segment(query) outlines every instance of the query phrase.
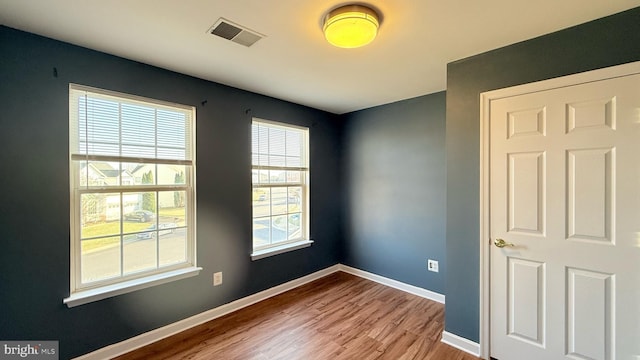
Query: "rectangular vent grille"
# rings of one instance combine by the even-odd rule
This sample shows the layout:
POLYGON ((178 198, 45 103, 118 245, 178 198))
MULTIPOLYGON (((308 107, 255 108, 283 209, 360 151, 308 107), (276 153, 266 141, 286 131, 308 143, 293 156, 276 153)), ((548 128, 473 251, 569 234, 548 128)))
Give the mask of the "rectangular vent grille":
POLYGON ((264 36, 245 27, 243 27, 233 23, 226 19, 221 18, 209 29, 209 33, 245 46, 249 47, 259 40, 263 38, 264 36))

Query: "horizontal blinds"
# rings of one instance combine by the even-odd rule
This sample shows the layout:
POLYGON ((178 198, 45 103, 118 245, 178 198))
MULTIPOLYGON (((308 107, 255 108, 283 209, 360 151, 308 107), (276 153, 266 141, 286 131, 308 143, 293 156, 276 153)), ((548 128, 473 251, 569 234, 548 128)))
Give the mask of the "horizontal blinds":
POLYGON ((82 87, 70 86, 70 133, 71 137, 70 142, 72 157, 84 156, 94 158, 121 158, 144 159, 168 160, 180 163, 190 163, 193 158, 191 151, 192 131, 194 111, 192 107, 155 102, 148 100, 142 101, 119 93, 117 97, 107 92, 92 91, 82 87))
POLYGON ((308 170, 308 152, 306 148, 308 133, 307 129, 279 125, 267 122, 254 120, 252 124, 252 168, 257 169, 306 170, 308 170))

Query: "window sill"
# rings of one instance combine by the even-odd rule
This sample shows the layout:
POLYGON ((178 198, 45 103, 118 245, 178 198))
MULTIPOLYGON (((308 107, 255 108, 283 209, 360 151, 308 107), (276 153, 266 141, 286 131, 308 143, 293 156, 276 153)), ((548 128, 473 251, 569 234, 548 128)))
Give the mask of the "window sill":
POLYGON ((310 247, 314 240, 303 240, 293 243, 288 243, 283 245, 255 251, 251 255, 251 259, 256 260, 276 255, 283 253, 292 251, 308 247, 310 247))
POLYGON ((67 305, 69 308, 123 294, 165 283, 181 279, 198 275, 202 268, 198 267, 190 267, 153 275, 110 285, 92 289, 79 291, 72 294, 67 298, 63 299, 63 303, 67 305))

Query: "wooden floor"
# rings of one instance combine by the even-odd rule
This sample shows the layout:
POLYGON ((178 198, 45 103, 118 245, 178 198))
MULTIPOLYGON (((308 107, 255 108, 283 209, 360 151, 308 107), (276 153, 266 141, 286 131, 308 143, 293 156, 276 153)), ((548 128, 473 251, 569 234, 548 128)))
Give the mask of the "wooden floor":
POLYGON ((326 359, 363 360, 385 359, 400 360, 425 360, 429 359, 472 360, 477 358, 440 342, 444 316, 444 305, 342 272, 338 272, 235 312, 185 331, 117 358, 121 360, 147 359, 183 359, 198 360, 202 359, 245 360, 322 360, 326 359))

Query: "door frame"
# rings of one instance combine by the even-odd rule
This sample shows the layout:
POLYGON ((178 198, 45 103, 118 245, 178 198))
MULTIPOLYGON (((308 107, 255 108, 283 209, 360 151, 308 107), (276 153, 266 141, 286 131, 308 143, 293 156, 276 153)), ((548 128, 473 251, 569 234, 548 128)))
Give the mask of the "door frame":
POLYGON ((629 63, 541 81, 484 92, 480 94, 480 168, 479 176, 480 192, 480 240, 480 272, 479 326, 480 332, 479 336, 480 358, 489 359, 490 353, 490 308, 491 302, 490 292, 491 278, 490 267, 491 263, 490 252, 491 248, 490 237, 490 156, 490 106, 492 101, 507 97, 520 95, 613 78, 626 76, 640 73, 640 61, 629 63))

